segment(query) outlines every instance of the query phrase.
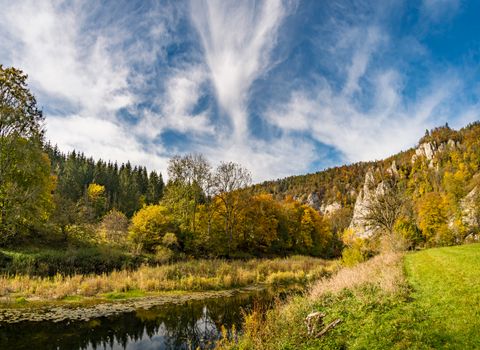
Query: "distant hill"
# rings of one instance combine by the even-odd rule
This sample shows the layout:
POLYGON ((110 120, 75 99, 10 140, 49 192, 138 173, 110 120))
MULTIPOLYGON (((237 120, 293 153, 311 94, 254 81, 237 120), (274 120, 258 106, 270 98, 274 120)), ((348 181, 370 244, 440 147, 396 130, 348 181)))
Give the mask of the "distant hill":
MULTIPOLYGON (((290 196, 310 205, 322 213, 335 219, 340 215, 343 223, 337 228, 342 230, 354 224, 355 215, 372 200, 376 191, 380 191, 385 179, 395 177, 397 185, 409 202, 409 212, 403 214, 405 219, 421 231, 428 230, 445 231, 446 243, 460 240, 476 232, 480 218, 478 195, 480 156, 480 122, 475 122, 457 131, 447 125, 427 131, 415 147, 378 161, 356 163, 332 168, 312 174, 293 176, 273 181, 267 181, 252 187, 255 192, 264 192, 272 194, 275 198, 280 199, 290 196)), ((439 240, 443 238, 436 237, 431 239, 439 240)))

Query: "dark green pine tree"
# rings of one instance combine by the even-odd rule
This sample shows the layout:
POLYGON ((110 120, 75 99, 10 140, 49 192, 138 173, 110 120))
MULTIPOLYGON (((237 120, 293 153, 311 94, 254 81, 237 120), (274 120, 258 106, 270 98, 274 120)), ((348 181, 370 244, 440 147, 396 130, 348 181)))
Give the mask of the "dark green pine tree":
POLYGON ((138 189, 138 185, 134 176, 133 170, 130 162, 125 163, 127 164, 122 164, 119 171, 119 183, 118 206, 119 210, 129 217, 130 217, 139 209, 140 205, 140 194, 138 189))
POLYGON ((150 174, 148 184, 148 189, 146 199, 147 197, 147 203, 150 204, 154 204, 158 203, 163 196, 164 184, 163 179, 161 174, 162 173, 158 174, 154 171, 153 170, 150 174))

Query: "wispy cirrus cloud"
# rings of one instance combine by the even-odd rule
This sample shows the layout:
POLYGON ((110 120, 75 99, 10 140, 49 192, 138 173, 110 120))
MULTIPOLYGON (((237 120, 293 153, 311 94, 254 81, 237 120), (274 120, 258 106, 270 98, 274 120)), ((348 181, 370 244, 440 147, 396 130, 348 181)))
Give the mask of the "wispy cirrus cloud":
POLYGON ((0 15, 0 27, 5 39, 0 44, 3 62, 17 66, 29 74, 29 82, 45 112, 47 120, 47 137, 64 150, 81 150, 92 156, 123 162, 127 160, 157 168, 159 164, 166 165, 166 159, 161 154, 164 148, 151 144, 133 132, 130 125, 120 122, 117 113, 123 109, 138 113, 136 105, 144 99, 145 83, 150 74, 146 67, 156 62, 163 48, 161 40, 166 41, 168 18, 158 12, 156 17, 137 21, 119 8, 105 9, 97 4, 78 1, 73 2, 43 1, 20 1, 2 4, 2 11, 0 15), (137 31, 141 32, 144 39, 139 40, 137 31))
MULTIPOLYGON (((47 137, 64 150, 78 149, 92 156, 123 162, 128 160, 164 171, 168 158, 177 153, 202 152, 215 164, 221 161, 237 161, 250 168, 256 181, 310 171, 344 162, 381 158, 413 145, 425 129, 447 122, 456 127, 476 119, 480 108, 476 71, 460 63, 464 57, 438 48, 438 38, 455 25, 456 16, 463 14, 464 2, 453 0, 426 0, 421 3, 344 0, 332 2, 300 2, 292 0, 223 0, 162 0, 146 2, 121 0, 112 2, 0 0, 0 32, 0 63, 21 68, 29 75, 29 81, 47 118, 47 137), (435 26, 433 37, 429 37, 431 24, 435 26)), ((472 58, 477 51, 466 43, 472 58)))
MULTIPOLYGON (((405 100, 402 96, 402 85, 398 73, 393 71, 385 71, 376 76, 374 84, 375 88, 373 105, 366 110, 360 107, 357 101, 350 96, 343 93, 338 93, 326 82, 319 83, 313 90, 306 91, 302 90, 294 92, 288 102, 270 110, 267 117, 271 123, 281 128, 284 133, 307 133, 317 141, 333 147, 342 153, 345 161, 350 162, 380 159, 413 146, 422 135, 423 131, 439 124, 443 124, 450 119, 452 113, 447 104, 451 102, 460 83, 452 77, 434 88, 428 87, 419 101, 411 102, 405 100)), ((473 113, 467 117, 473 117, 473 113)))
POLYGON ((249 89, 254 81, 268 70, 271 64, 271 50, 275 47, 277 31, 287 13, 286 3, 279 0, 275 0, 263 2, 249 1, 244 2, 215 0, 211 1, 191 1, 191 14, 193 23, 200 36, 205 58, 219 103, 231 121, 232 133, 238 143, 248 136, 248 105, 249 89))
POLYGON ((423 0, 421 6, 422 14, 427 18, 435 22, 439 21, 445 18, 450 19, 454 17, 461 6, 461 0, 423 0))
POLYGON ((314 154, 314 146, 310 140, 301 140, 288 136, 272 139, 266 135, 265 139, 252 136, 252 130, 255 126, 250 121, 249 105, 254 97, 250 95, 252 84, 258 79, 266 75, 276 63, 278 59, 271 56, 277 44, 278 33, 286 16, 291 15, 297 3, 291 1, 248 1, 242 2, 213 0, 215 1, 190 1, 191 20, 201 40, 201 46, 210 80, 214 88, 223 121, 222 126, 218 127, 214 144, 199 145, 198 149, 206 154, 215 162, 231 160, 241 163, 253 170, 254 179, 258 181, 264 179, 283 176, 308 169, 308 164, 317 158, 314 154))
MULTIPOLYGON (((330 21, 328 30, 334 33, 323 47, 332 64, 328 68, 335 73, 325 74, 316 74, 305 82, 305 87, 292 90, 288 100, 272 106, 266 111, 266 119, 280 130, 282 135, 302 134, 310 137, 341 152, 344 161, 349 162, 384 158, 401 150, 413 146, 426 129, 443 124, 447 121, 457 125, 456 121, 461 119, 462 123, 471 122, 479 109, 465 100, 459 101, 458 92, 466 88, 457 69, 446 67, 440 72, 426 72, 425 84, 415 87, 415 92, 407 91, 407 84, 410 78, 401 71, 402 65, 387 54, 395 49, 402 56, 402 50, 390 35, 384 25, 372 18, 366 24, 363 17, 360 13, 358 22, 349 18, 347 26, 336 18, 334 23, 330 21), (463 109, 470 109, 470 113, 458 115, 458 105, 463 102, 463 109)), ((416 55, 425 56, 425 50, 418 41, 413 41, 416 55)))
POLYGON ((190 64, 181 68, 174 68, 165 82, 165 93, 154 99, 159 111, 154 112, 147 110, 143 112, 142 117, 134 129, 138 134, 151 138, 155 138, 167 130, 174 130, 183 133, 190 133, 194 136, 211 136, 214 132, 214 125, 210 122, 208 106, 197 111, 198 104, 201 98, 206 95, 205 90, 208 84, 207 74, 204 68, 200 65, 190 64))

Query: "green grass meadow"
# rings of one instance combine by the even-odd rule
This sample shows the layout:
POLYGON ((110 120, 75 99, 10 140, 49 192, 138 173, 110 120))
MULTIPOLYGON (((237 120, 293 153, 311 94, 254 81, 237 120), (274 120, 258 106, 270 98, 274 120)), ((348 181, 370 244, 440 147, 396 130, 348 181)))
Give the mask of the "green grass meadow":
POLYGON ((386 265, 381 259, 351 269, 351 280, 363 275, 368 275, 370 280, 365 283, 344 282, 345 276, 341 276, 325 287, 320 285, 325 291, 317 295, 313 294, 293 298, 287 304, 279 305, 262 318, 258 312, 246 317, 245 332, 238 343, 225 342, 220 344, 219 348, 254 349, 416 349, 480 349, 480 243, 461 246, 430 249, 413 253, 408 253, 395 264, 386 265), (326 314, 325 325, 338 318, 342 320, 340 324, 321 338, 309 336, 305 330, 304 317, 312 311, 321 311, 326 314), (383 281, 396 271, 399 277, 394 288, 385 288, 383 281), (336 288, 335 284, 346 285, 347 287, 336 288))
POLYGON ((408 281, 412 288, 413 305, 424 314, 424 320, 420 323, 422 329, 431 341, 429 344, 437 348, 464 349, 480 349, 480 244, 473 244, 461 246, 431 249, 416 253, 407 255, 405 259, 405 267, 408 281))

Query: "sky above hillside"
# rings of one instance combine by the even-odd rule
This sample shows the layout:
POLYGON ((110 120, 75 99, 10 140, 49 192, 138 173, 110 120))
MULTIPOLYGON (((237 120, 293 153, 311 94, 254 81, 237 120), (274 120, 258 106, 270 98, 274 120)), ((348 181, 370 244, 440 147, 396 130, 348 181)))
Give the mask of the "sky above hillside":
POLYGON ((426 129, 448 123, 453 127, 460 127, 479 118, 480 2, 447 0, 401 1, 237 1, 215 0, 169 1, 20 1, 0 0, 0 64, 22 68, 29 76, 29 83, 46 117, 46 138, 66 152, 75 149, 97 158, 132 162, 165 172, 168 159, 174 154, 202 153, 214 164, 223 161, 236 161, 250 169, 256 181, 315 171, 350 162, 379 159, 415 145, 426 129))

